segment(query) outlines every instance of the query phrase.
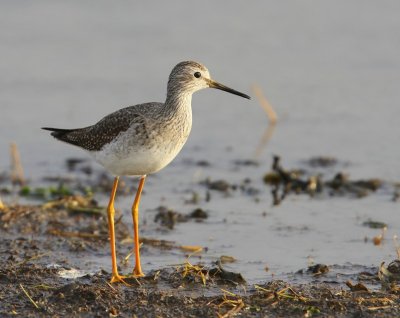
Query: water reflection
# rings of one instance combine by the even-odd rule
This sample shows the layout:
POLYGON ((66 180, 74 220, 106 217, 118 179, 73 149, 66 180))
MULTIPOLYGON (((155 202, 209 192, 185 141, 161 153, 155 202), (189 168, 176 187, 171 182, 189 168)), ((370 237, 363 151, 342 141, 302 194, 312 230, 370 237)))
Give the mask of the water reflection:
POLYGON ((274 133, 278 118, 276 113, 272 106, 265 97, 260 87, 255 83, 252 88, 254 94, 257 98, 260 104, 266 113, 268 118, 268 125, 265 131, 260 140, 255 152, 254 157, 256 160, 259 159, 263 151, 272 137, 274 133))

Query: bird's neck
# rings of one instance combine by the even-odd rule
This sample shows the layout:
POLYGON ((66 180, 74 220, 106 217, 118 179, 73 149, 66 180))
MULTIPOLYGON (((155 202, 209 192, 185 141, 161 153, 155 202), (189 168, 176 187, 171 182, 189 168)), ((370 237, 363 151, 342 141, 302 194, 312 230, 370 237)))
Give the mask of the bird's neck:
POLYGON ((164 105, 165 109, 165 111, 169 113, 174 114, 174 116, 181 114, 182 115, 189 113, 191 114, 191 109, 192 93, 184 92, 185 93, 179 92, 169 92, 167 96, 166 101, 164 105))
POLYGON ((174 92, 170 90, 168 90, 166 101, 163 106, 163 122, 168 126, 173 127, 174 132, 179 132, 178 136, 182 143, 181 145, 183 145, 190 133, 192 125, 192 109, 191 107, 192 93, 187 92, 183 92, 178 90, 174 92))

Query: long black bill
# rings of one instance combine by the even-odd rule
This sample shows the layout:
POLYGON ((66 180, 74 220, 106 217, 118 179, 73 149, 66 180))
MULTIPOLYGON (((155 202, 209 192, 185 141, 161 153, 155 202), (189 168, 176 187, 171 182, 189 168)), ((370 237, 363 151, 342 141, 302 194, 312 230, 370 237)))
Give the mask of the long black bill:
POLYGON ((209 87, 218 89, 240 96, 244 98, 251 99, 250 96, 230 88, 224 85, 210 79, 207 79, 207 83, 209 84, 209 87))

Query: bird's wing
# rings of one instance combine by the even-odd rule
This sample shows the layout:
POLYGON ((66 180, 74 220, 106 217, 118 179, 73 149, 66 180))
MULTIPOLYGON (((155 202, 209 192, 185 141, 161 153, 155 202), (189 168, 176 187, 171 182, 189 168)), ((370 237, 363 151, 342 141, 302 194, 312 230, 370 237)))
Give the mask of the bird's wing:
POLYGON ((141 114, 134 105, 117 111, 105 117, 94 125, 83 128, 75 129, 66 129, 44 128, 53 131, 51 135, 60 140, 69 143, 90 151, 96 151, 101 150, 103 146, 109 143, 119 135, 120 133, 125 131, 134 126, 136 130, 140 130, 141 133, 145 132, 146 128, 146 122, 148 119, 141 114))

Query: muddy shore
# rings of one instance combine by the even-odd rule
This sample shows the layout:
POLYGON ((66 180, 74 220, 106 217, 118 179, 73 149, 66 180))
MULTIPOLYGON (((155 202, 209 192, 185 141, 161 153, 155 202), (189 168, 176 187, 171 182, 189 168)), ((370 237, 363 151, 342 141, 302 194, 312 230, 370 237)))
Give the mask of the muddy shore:
MULTIPOLYGON (((340 269, 329 271, 330 266, 320 265, 301 270, 294 275, 301 275, 302 283, 289 282, 273 279, 249 285, 240 274, 227 271, 222 263, 216 264, 188 258, 186 262, 147 273, 145 278, 126 280, 126 284, 109 284, 110 272, 100 268, 96 271, 86 271, 79 267, 79 261, 85 260, 85 255, 95 254, 104 255, 109 254, 106 217, 103 209, 88 197, 67 195, 62 198, 37 205, 10 205, 0 212, 0 229, 2 237, 0 241, 0 316, 40 317, 44 316, 61 317, 81 316, 98 317, 230 317, 235 315, 239 317, 310 317, 315 316, 328 317, 398 317, 400 313, 400 289, 395 283, 383 286, 378 274, 379 268, 362 268, 351 276, 341 275, 340 269)), ((142 238, 144 255, 147 249, 172 250, 178 248, 173 242, 142 238)), ((129 253, 126 242, 130 242, 128 227, 120 220, 117 224, 118 250, 129 253)), ((129 260, 120 259, 121 272, 129 272, 129 260)))

